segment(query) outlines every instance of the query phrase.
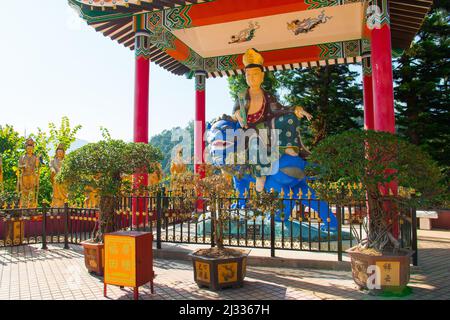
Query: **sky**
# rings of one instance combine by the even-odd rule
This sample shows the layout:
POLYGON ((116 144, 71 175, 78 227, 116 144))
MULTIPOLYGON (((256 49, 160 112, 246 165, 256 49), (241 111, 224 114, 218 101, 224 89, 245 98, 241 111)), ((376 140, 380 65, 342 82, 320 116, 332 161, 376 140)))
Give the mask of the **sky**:
MULTIPOLYGON (((69 6, 66 0, 22 0, 20 1, 2 1, 1 13, 0 28, 2 42, 0 53, 0 125, 12 125, 21 134, 29 134, 36 131, 38 127, 48 132, 48 122, 60 123, 62 116, 68 116, 73 126, 79 124, 83 126, 78 135, 78 139, 94 142, 101 139, 100 127, 107 128, 113 138, 132 141, 133 125, 134 87, 134 52, 104 36, 85 24, 69 6)), ((195 102, 194 81, 170 73, 152 63, 150 72, 149 135, 152 136, 164 130, 177 126, 183 127, 194 118, 195 102)), ((209 120, 224 113, 230 113, 233 103, 228 91, 227 80, 223 79, 207 79, 206 90, 206 118, 209 120)))

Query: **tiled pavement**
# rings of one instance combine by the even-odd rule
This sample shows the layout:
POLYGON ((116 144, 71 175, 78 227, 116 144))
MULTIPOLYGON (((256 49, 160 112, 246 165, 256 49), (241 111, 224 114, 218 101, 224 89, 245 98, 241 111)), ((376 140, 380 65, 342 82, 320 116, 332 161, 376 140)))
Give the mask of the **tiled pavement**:
MULTIPOLYGON (((349 272, 306 269, 248 267, 247 275, 244 287, 237 289, 229 289, 218 292, 198 288, 193 279, 193 272, 190 262, 156 259, 155 264, 155 294, 151 296, 149 287, 140 288, 141 299, 235 299, 239 300, 292 299, 318 300, 323 299, 379 299, 357 290, 349 272)), ((85 268, 81 248, 73 245, 71 250, 63 250, 61 246, 50 246, 48 251, 41 250, 37 245, 0 249, 0 299, 82 299, 104 299, 102 279, 88 274, 85 268)), ((420 266, 411 276, 410 286, 413 290, 413 294, 403 299, 450 299, 450 232, 431 232, 420 232, 420 266)), ((108 286, 108 299, 132 299, 132 289, 108 286)))

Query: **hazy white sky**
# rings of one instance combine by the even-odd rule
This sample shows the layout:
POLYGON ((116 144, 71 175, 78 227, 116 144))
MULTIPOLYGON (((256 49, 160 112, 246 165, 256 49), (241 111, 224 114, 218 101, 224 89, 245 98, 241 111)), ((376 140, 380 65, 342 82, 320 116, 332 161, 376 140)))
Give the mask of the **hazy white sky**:
MULTIPOLYGON (((59 123, 62 116, 69 116, 72 125, 81 124, 83 127, 77 138, 93 141, 101 139, 100 126, 107 127, 113 137, 132 141, 134 78, 134 53, 85 25, 68 5, 66 0, 22 0, 20 1, 2 1, 0 25, 2 43, 0 51, 0 125, 11 124, 22 134, 36 131, 37 127, 47 130, 49 122, 59 123)), ((150 136, 175 126, 185 126, 194 116, 194 80, 189 80, 184 77, 172 75, 152 63, 151 67, 150 102, 150 136)), ((229 95, 226 79, 208 79, 207 84, 207 120, 221 114, 231 112, 232 101, 229 95)))

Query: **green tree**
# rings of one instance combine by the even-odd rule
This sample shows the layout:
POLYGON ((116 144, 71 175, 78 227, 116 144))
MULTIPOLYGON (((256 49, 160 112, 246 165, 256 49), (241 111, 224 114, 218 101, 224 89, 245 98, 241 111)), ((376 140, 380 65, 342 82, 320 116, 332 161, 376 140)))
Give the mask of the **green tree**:
MULTIPOLYGON (((180 127, 176 127, 169 130, 164 130, 159 134, 152 136, 149 143, 160 149, 163 155, 162 163, 161 163, 163 171, 166 175, 170 174, 170 171, 172 152, 177 145, 181 142, 181 137, 179 141, 172 138, 175 137, 177 131, 185 130, 189 133, 191 141, 191 153, 193 153, 194 147, 194 122, 190 121, 187 126, 183 129, 180 127)), ((192 171, 194 169, 192 164, 187 167, 192 171)))
POLYGON ((395 61, 394 78, 396 85, 395 90, 397 121, 400 135, 404 136, 412 143, 420 146, 429 153, 439 162, 441 166, 448 169, 450 165, 449 155, 450 151, 450 102, 449 98, 450 46, 449 36, 450 32, 450 19, 448 13, 450 1, 435 1, 433 9, 425 19, 423 24, 412 45, 395 61))
MULTIPOLYGON (((18 190, 18 186, 17 169, 19 158, 24 154, 25 138, 20 136, 19 133, 14 130, 12 126, 7 125, 4 127, 0 127, 0 151, 3 162, 4 188, 4 191, 9 194, 15 194, 18 190)), ((29 136, 35 141, 35 154, 39 157, 40 161, 39 193, 38 204, 42 204, 43 202, 49 202, 51 199, 52 187, 50 181, 50 171, 48 166, 49 162, 48 147, 48 138, 45 132, 38 128, 38 133, 34 133, 29 136)), ((11 199, 16 198, 8 196, 11 199)))
POLYGON ((317 145, 321 140, 330 135, 340 133, 353 128, 361 128, 362 106, 362 92, 361 85, 356 82, 358 73, 350 70, 349 65, 329 65, 331 66, 316 67, 309 69, 299 69, 281 72, 278 78, 281 88, 286 90, 285 100, 292 106, 299 105, 305 108, 305 110, 312 114, 314 118, 310 123, 304 122, 305 130, 303 130, 306 142, 311 146, 317 145))
POLYGON ((100 206, 99 229, 95 236, 95 241, 99 242, 103 241, 103 235, 107 232, 113 231, 114 225, 114 220, 115 197, 120 195, 124 182, 122 178, 126 175, 130 175, 144 168, 148 173, 152 172, 155 162, 162 160, 162 155, 160 150, 151 145, 143 143, 127 143, 120 140, 114 140, 110 139, 108 140, 88 144, 70 153, 66 158, 60 173, 57 178, 61 182, 66 182, 72 192, 76 193, 88 187, 92 187, 99 191, 100 199, 100 206))
POLYGON ((448 198, 442 185, 443 177, 436 162, 425 152, 419 147, 408 142, 393 134, 381 132, 358 130, 352 130, 326 138, 313 149, 309 161, 314 164, 307 168, 308 175, 316 178, 311 185, 316 191, 319 198, 337 205, 346 205, 356 199, 365 200, 367 196, 370 207, 370 225, 366 230, 368 239, 359 239, 363 248, 370 248, 382 252, 386 249, 398 248, 398 243, 391 234, 392 224, 389 219, 394 208, 400 206, 430 207, 448 198), (386 195, 382 193, 380 186, 390 186, 395 180, 400 192, 395 195, 386 195), (393 169, 392 174, 387 174, 386 168, 393 169), (386 200, 390 202, 391 206, 385 206, 386 200))
POLYGON ((13 127, 9 125, 4 126, 0 126, 0 156, 2 159, 3 168, 4 190, 6 192, 11 193, 16 191, 17 182, 17 178, 16 174, 17 166, 20 155, 24 152, 24 148, 25 140, 17 131, 15 131, 13 127))
POLYGON ((55 151, 59 144, 64 144, 66 150, 68 150, 73 142, 76 140, 76 135, 82 127, 81 125, 77 125, 72 129, 70 125, 70 121, 68 117, 62 117, 60 126, 58 129, 54 123, 49 123, 50 136, 49 140, 53 145, 55 151))

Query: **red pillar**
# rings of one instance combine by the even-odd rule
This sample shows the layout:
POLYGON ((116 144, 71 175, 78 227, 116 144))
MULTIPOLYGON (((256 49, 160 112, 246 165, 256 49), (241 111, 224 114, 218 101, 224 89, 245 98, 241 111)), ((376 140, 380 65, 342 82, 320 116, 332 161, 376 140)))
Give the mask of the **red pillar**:
POLYGON ((374 112, 373 97, 372 74, 372 69, 371 65, 370 56, 368 56, 363 58, 362 62, 363 86, 364 108, 364 126, 365 130, 375 130, 374 123, 374 112))
POLYGON ((375 29, 372 33, 372 66, 373 96, 374 118, 374 127, 376 131, 383 131, 393 133, 395 133, 395 120, 394 107, 393 84, 392 58, 391 53, 391 35, 389 25, 385 25, 379 30, 375 29))
POLYGON ((205 127, 205 119, 206 115, 205 113, 206 97, 205 93, 206 75, 205 71, 197 71, 195 75, 196 105, 195 110, 194 138, 194 167, 195 173, 199 173, 201 177, 205 177, 205 173, 201 170, 201 166, 204 162, 205 140, 204 141, 205 127))
MULTIPOLYGON (((393 84, 392 55, 390 20, 387 0, 374 0, 371 5, 377 5, 379 10, 377 13, 376 22, 373 26, 371 33, 371 54, 372 70, 373 92, 374 128, 377 131, 395 133, 395 122, 393 84)), ((397 194, 397 184, 395 180, 387 185, 379 186, 383 194, 397 194)), ((399 235, 398 222, 397 224, 398 216, 395 209, 393 207, 391 218, 393 222, 393 234, 397 239, 399 235)), ((395 171, 388 169, 385 174, 395 174, 395 171)), ((386 203, 386 207, 390 207, 390 203, 386 203)))
POLYGON ((134 142, 141 142, 148 143, 148 129, 149 107, 149 80, 150 70, 149 49, 150 43, 148 37, 145 33, 137 33, 135 41, 136 52, 135 69, 135 94, 134 117, 134 142))
MULTIPOLYGON (((150 42, 148 33, 144 32, 137 32, 135 36, 135 87, 134 122, 134 142, 147 143, 149 142, 148 136, 149 122, 149 87, 150 65, 150 42)), ((136 212, 141 213, 145 211, 146 203, 143 201, 133 201, 133 224, 142 223, 142 215, 139 215, 138 219, 136 219, 136 212)), ((148 185, 148 174, 135 174, 133 177, 133 184, 134 188, 137 188, 148 185)))
MULTIPOLYGON (((195 110, 194 137, 194 169, 195 173, 200 175, 201 179, 205 177, 205 173, 201 166, 204 162, 205 141, 204 136, 206 127, 205 125, 206 109, 205 111, 206 101, 206 95, 205 91, 206 87, 206 72, 202 71, 196 71, 195 76, 196 103, 195 110)), ((197 211, 203 211, 203 201, 199 200, 197 203, 197 211)), ((197 195, 201 197, 201 194, 197 195)))

